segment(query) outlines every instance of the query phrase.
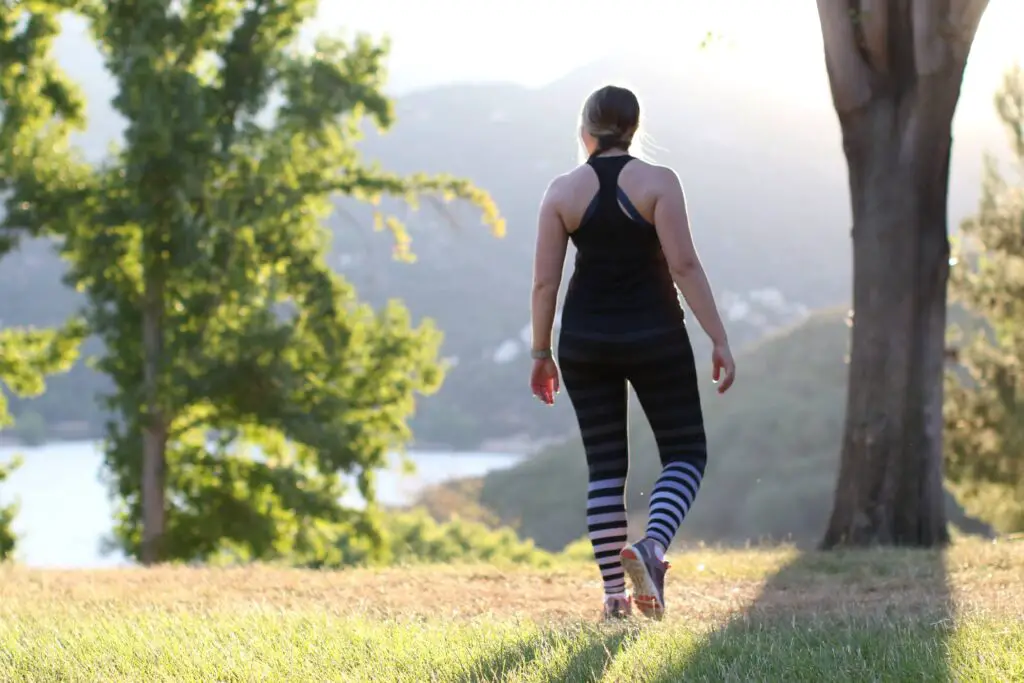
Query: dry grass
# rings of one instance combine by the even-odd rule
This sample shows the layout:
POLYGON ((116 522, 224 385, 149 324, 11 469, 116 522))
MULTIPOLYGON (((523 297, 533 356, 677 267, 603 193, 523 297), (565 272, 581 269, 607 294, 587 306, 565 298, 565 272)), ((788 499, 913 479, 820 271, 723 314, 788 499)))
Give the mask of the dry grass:
POLYGON ((1024 680, 1024 544, 966 542, 946 553, 887 551, 832 554, 799 554, 793 551, 691 551, 674 556, 667 597, 671 613, 661 625, 627 624, 614 631, 594 626, 601 593, 589 564, 544 571, 476 566, 318 572, 262 567, 221 569, 168 568, 100 571, 44 571, 10 568, 0 571, 0 677, 4 680, 634 680, 750 680, 742 671, 792 671, 794 666, 846 680, 905 678, 930 679, 1024 680), (979 658, 982 638, 992 638, 990 659, 979 658), (971 635, 961 654, 956 640, 971 635))
MULTIPOLYGON (((0 609, 39 611, 62 606, 186 610, 235 610, 264 605, 287 611, 321 610, 329 614, 363 614, 377 618, 442 616, 447 618, 522 617, 540 621, 587 619, 598 610, 601 591, 592 566, 575 564, 552 570, 474 566, 420 566, 384 569, 356 569, 339 572, 257 567, 206 569, 175 567, 89 571, 32 570, 14 567, 0 571, 0 609)), ((952 610, 959 614, 1014 615, 1024 606, 1024 543, 967 543, 956 547, 944 558, 938 553, 891 550, 868 553, 801 554, 791 550, 729 551, 702 550, 673 555, 666 597, 676 618, 689 621, 722 618, 730 613, 752 610, 762 613, 870 614, 897 606, 908 614, 952 610)))

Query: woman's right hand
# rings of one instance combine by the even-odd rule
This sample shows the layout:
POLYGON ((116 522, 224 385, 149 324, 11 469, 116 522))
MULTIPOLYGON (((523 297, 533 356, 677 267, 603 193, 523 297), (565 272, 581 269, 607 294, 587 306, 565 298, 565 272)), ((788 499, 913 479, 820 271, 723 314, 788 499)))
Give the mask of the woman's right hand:
POLYGON ((713 376, 713 380, 718 386, 718 393, 723 394, 732 386, 735 376, 735 365, 728 342, 715 343, 712 352, 713 376))
POLYGON ((530 381, 531 390, 535 397, 547 405, 553 405, 555 396, 559 391, 559 378, 557 365, 552 358, 534 360, 530 381))

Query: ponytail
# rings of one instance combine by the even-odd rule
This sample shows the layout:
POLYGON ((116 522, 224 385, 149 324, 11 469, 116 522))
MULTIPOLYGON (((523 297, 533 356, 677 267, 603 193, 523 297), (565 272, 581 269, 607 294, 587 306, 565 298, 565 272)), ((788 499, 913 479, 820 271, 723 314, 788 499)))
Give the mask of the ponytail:
POLYGON ((606 152, 616 149, 620 149, 625 152, 628 152, 632 141, 631 139, 623 139, 622 135, 604 134, 595 136, 597 145, 589 158, 592 159, 606 152))

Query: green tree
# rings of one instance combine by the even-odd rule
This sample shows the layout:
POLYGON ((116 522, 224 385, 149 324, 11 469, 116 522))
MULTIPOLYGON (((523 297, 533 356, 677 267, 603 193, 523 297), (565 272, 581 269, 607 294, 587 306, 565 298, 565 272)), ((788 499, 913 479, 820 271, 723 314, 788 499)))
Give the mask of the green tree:
MULTIPOLYGON (((340 508, 343 472, 357 472, 362 495, 373 501, 372 471, 409 438, 406 422, 418 394, 436 390, 443 372, 436 359, 441 335, 427 322, 414 327, 398 301, 374 313, 324 261, 327 233, 320 223, 339 193, 376 203, 386 194, 412 201, 421 196, 468 199, 483 208, 485 221, 499 232, 503 226, 488 195, 462 179, 421 175, 401 177, 363 163, 354 145, 367 119, 386 129, 393 119, 391 103, 382 93, 386 47, 361 36, 350 42, 321 36, 308 51, 297 45, 299 30, 318 8, 313 0, 133 0, 19 3, 6 1, 4 11, 26 49, 11 51, 29 79, 48 63, 59 11, 71 9, 86 18, 118 88, 112 104, 127 122, 124 143, 102 165, 90 166, 68 146, 66 119, 43 100, 70 101, 75 90, 61 81, 59 98, 45 82, 7 92, 3 106, 25 109, 43 122, 6 154, 16 171, 6 226, 60 236, 70 282, 87 296, 85 318, 106 347, 97 367, 114 381, 105 451, 111 487, 121 504, 114 538, 126 551, 145 562, 202 558, 223 549, 260 559, 292 555, 314 562, 340 533, 374 537, 374 513, 340 508)), ((408 238, 398 222, 381 216, 377 226, 394 231, 398 256, 408 256, 408 238)))
MULTIPOLYGON (((1024 232, 1024 184, 1008 182, 1000 172, 995 161, 989 157, 978 214, 962 223, 958 257, 960 266, 951 270, 951 296, 972 314, 977 325, 973 331, 962 334, 957 366, 948 373, 945 408, 946 434, 946 474, 969 511, 990 520, 999 531, 1024 531, 1024 232)), ((995 100, 997 111, 1009 133, 1019 172, 1024 172, 1024 71, 1017 65, 1007 73, 995 100)))
MULTIPOLYGON (((17 199, 12 194, 18 172, 8 151, 21 150, 25 140, 33 139, 44 145, 51 141, 64 138, 81 109, 81 103, 65 94, 60 76, 50 59, 34 60, 35 70, 29 73, 24 67, 27 60, 32 60, 33 26, 24 26, 18 31, 17 20, 7 2, 0 2, 0 136, 0 198, 4 198, 8 215, 17 199), (27 98, 11 99, 22 89, 33 92, 27 98)), ((14 422, 8 410, 8 392, 21 397, 39 396, 45 389, 44 378, 50 374, 67 371, 77 361, 79 345, 84 333, 83 321, 75 319, 60 330, 13 328, 0 329, 0 433, 14 422)), ((15 505, 0 507, 0 560, 13 552, 16 538, 9 528, 17 509, 15 505)), ((16 247, 18 234, 0 230, 0 258, 16 247)), ((0 483, 19 465, 20 460, 0 464, 0 483)))

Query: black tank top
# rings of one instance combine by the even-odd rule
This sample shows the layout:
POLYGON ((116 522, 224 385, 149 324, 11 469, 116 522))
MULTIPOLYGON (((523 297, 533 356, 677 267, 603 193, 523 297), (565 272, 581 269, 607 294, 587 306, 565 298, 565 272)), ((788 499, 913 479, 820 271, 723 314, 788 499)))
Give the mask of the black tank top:
POLYGON ((621 170, 634 158, 628 155, 604 157, 592 157, 588 162, 598 176, 599 190, 585 212, 579 228, 570 235, 577 250, 574 269, 563 307, 561 326, 564 332, 602 335, 631 335, 677 328, 683 324, 683 310, 654 225, 642 217, 617 183, 621 170))

